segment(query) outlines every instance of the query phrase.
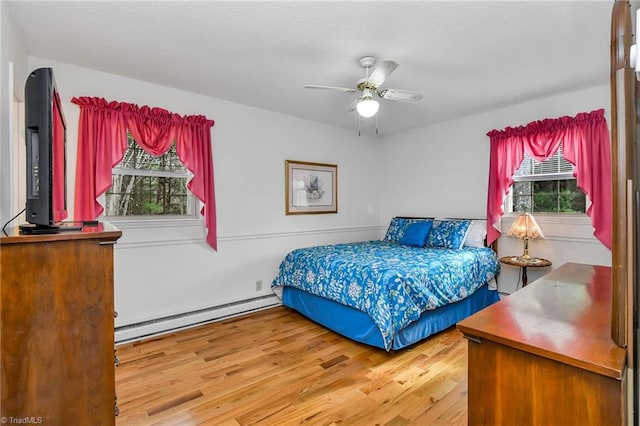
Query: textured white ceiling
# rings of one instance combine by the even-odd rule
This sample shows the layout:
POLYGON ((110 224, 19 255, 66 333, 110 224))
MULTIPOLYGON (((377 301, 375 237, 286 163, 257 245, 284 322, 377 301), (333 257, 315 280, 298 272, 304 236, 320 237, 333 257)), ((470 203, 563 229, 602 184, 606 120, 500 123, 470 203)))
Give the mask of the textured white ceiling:
MULTIPOLYGON (((355 2, 351 1, 235 1, 225 2, 203 1, 31 2, 5 1, 4 7, 19 30, 28 54, 134 78, 352 129, 359 127, 356 113, 345 111, 355 97, 352 93, 304 89, 305 84, 353 87, 365 73, 356 60, 364 55, 397 59, 401 64, 382 87, 420 91, 426 95, 419 105, 383 100, 378 117, 380 133, 387 134, 573 89, 608 83, 611 1, 402 1, 355 2)), ((375 119, 362 120, 363 129, 371 131, 375 119)))

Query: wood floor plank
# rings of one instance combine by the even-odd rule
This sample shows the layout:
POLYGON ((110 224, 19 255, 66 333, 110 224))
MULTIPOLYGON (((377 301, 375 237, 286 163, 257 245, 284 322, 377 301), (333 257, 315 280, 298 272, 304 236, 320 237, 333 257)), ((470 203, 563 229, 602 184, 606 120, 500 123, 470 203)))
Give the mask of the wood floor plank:
POLYGON ((409 348, 388 353, 382 350, 348 340, 284 307, 271 309, 187 330, 141 342, 120 346, 117 351, 121 364, 116 370, 116 386, 120 411, 116 425, 221 425, 225 426, 306 424, 311 425, 388 425, 467 424, 467 344, 459 332, 451 328, 409 348))

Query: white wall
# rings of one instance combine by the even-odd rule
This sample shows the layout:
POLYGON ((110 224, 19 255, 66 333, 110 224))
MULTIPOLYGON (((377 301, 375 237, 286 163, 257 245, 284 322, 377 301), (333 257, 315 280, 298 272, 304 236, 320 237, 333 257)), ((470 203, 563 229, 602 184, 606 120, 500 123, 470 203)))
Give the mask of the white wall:
POLYGON ((13 98, 23 99, 24 84, 26 77, 27 54, 18 35, 5 5, 0 1, 0 147, 0 226, 17 214, 24 206, 15 205, 14 198, 17 174, 13 159, 15 150, 12 123, 18 111, 13 111, 13 98))
MULTIPOLYGON (((253 307, 272 303, 269 285, 284 254, 293 248, 318 244, 379 238, 393 215, 416 215, 485 217, 489 146, 486 132, 492 129, 523 124, 540 118, 570 115, 607 106, 609 93, 607 85, 514 106, 381 138, 358 137, 356 132, 324 125, 281 114, 40 58, 29 60, 29 70, 46 65, 54 68, 68 123, 69 203, 72 212, 78 108, 69 101, 74 96, 100 96, 109 99, 162 107, 181 114, 203 114, 217 121, 212 132, 218 217, 219 251, 215 252, 204 243, 202 221, 187 220, 170 223, 128 221, 116 223, 123 231, 123 236, 116 248, 116 292, 117 326, 126 326, 215 306, 232 305, 220 311, 231 314, 253 307), (339 213, 335 215, 311 215, 289 216, 284 215, 284 159, 336 163, 339 167, 339 213), (255 290, 257 280, 263 281, 262 291, 255 290)), ((593 238, 588 218, 538 217, 548 239, 530 243, 531 254, 553 260, 554 268, 568 261, 610 265, 610 252, 593 238)), ((499 291, 508 293, 515 290, 519 269, 503 265, 499 291)), ((520 254, 521 241, 504 237, 499 240, 499 255, 520 254)), ((121 331, 119 338, 124 339, 155 330, 150 326, 137 330, 121 331)), ((530 282, 548 270, 529 269, 530 282)), ((504 217, 503 230, 507 230, 513 218, 504 217)))
MULTIPOLYGON (((487 187, 489 160, 489 138, 485 135, 489 130, 524 125, 535 120, 565 116, 602 108, 608 113, 610 102, 609 84, 604 84, 596 87, 536 100, 386 137, 382 143, 383 170, 387 171, 381 187, 381 216, 383 223, 395 215, 417 215, 486 218, 487 187)), ((554 268, 567 262, 590 263, 604 265, 611 265, 610 251, 593 237, 589 219, 585 216, 568 219, 556 216, 536 214, 536 219, 548 238, 529 242, 530 254, 551 260, 554 268)), ((507 293, 514 292, 520 269, 503 265, 498 290, 507 293)), ((516 255, 523 253, 522 241, 502 236, 497 243, 499 256, 516 255)), ((550 270, 529 268, 528 273, 530 282, 550 270)), ((505 215, 502 224, 503 235, 508 230, 514 218, 505 215)))
MULTIPOLYGON (((486 131, 527 123, 540 118, 570 115, 608 106, 609 91, 607 85, 531 102, 381 138, 358 137, 356 132, 316 123, 273 112, 45 59, 30 57, 27 69, 50 65, 54 68, 68 124, 69 208, 73 211, 78 108, 69 102, 73 96, 99 96, 108 99, 162 107, 181 114, 203 114, 217 121, 212 131, 218 222, 219 249, 216 253, 204 242, 202 220, 174 221, 170 223, 129 221, 116 223, 123 231, 123 236, 116 248, 116 308, 120 314, 115 325, 121 327, 216 306, 231 305, 218 311, 228 315, 272 303, 269 285, 284 254, 292 248, 318 244, 379 238, 393 215, 417 215, 485 217, 489 147, 486 131), (339 213, 335 215, 311 215, 289 216, 284 215, 284 159, 336 163, 339 167, 339 213), (256 291, 257 280, 262 280, 262 291, 256 291)), ((593 238, 588 218, 538 217, 548 238, 530 243, 531 254, 553 260, 554 268, 568 261, 610 265, 610 252, 593 238)), ((506 293, 514 291, 519 270, 504 265, 499 288, 506 293)), ((504 237, 499 240, 499 255, 520 254, 521 241, 504 237)), ((168 323, 120 332, 120 340, 166 327, 168 323)), ((530 269, 530 282, 547 271, 530 269)), ((513 219, 507 216, 502 225, 505 232, 513 219)))
MULTIPOLYGON (((204 242, 202 222, 198 220, 175 221, 170 223, 129 221, 116 223, 123 231, 123 236, 116 248, 116 308, 120 314, 115 324, 121 327, 215 306, 232 305, 223 312, 232 313, 274 301, 259 302, 272 294, 269 285, 284 254, 292 248, 318 244, 379 238, 393 215, 415 215, 484 217, 489 153, 487 131, 526 123, 538 119, 578 113, 609 106, 609 90, 607 85, 534 101, 381 138, 358 137, 356 132, 316 123, 273 112, 32 56, 28 62, 28 70, 47 65, 54 68, 68 123, 69 209, 73 212, 73 198, 78 108, 69 102, 73 96, 98 96, 108 99, 162 107, 181 114, 203 114, 217 121, 212 131, 218 221, 219 251, 215 252, 204 242), (339 213, 335 215, 312 215, 286 216, 284 212, 284 159, 334 163, 339 165, 339 213), (262 280, 262 290, 256 291, 257 280, 262 280)), ((568 261, 610 265, 610 252, 593 238, 588 218, 564 219, 537 215, 538 220, 549 238, 530 243, 531 254, 553 260, 554 268, 568 261)), ((504 265, 499 289, 506 293, 514 291, 519 270, 504 265)), ((499 240, 499 255, 520 254, 521 241, 504 237, 499 240)), ((530 281, 548 271, 530 269, 530 281)), ((136 331, 122 331, 120 338, 135 336, 136 331)), ((505 231, 513 219, 505 217, 502 226, 505 231)))
POLYGON ((184 220, 165 226, 160 222, 137 223, 133 221, 114 223, 124 231, 115 251, 115 277, 117 326, 127 325, 214 306, 245 301, 257 297, 271 295, 270 284, 284 255, 295 247, 344 241, 374 239, 380 236, 377 175, 378 155, 367 136, 358 137, 356 132, 316 123, 273 112, 40 58, 30 57, 30 69, 45 66, 53 67, 68 124, 69 204, 72 211, 79 108, 69 101, 74 96, 98 96, 106 99, 160 107, 182 114, 202 114, 216 121, 212 131, 219 243, 218 252, 213 251, 204 241, 202 221, 184 220), (285 216, 284 185, 285 159, 338 164, 338 214, 285 216), (256 291, 256 280, 263 280, 263 290, 256 291))

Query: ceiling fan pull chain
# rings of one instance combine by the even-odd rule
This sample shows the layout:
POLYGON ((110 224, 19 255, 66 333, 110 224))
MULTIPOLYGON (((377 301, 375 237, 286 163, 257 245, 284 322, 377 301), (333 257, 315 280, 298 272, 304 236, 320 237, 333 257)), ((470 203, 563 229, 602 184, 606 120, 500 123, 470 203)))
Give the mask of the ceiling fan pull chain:
POLYGON ((375 115, 376 131, 376 135, 379 135, 378 122, 378 114, 375 115))
POLYGON ((358 135, 360 138, 361 134, 361 119, 360 114, 357 114, 358 118, 358 135))

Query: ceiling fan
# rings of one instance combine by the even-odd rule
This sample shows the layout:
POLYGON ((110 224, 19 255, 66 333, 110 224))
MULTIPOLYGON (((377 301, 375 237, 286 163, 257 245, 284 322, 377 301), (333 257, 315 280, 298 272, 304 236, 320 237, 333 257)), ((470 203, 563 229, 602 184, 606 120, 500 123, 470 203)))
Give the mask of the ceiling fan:
POLYGON ((354 88, 347 88, 330 86, 306 85, 303 87, 314 89, 327 89, 345 92, 362 92, 362 94, 354 100, 347 111, 357 110, 360 115, 364 117, 372 117, 378 112, 379 104, 374 98, 375 94, 384 99, 416 103, 423 99, 422 93, 412 91, 383 88, 380 87, 394 70, 398 67, 399 63, 393 59, 383 59, 369 75, 369 70, 375 64, 376 58, 369 56, 365 56, 358 60, 359 65, 365 69, 365 78, 359 80, 354 88))

